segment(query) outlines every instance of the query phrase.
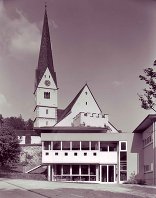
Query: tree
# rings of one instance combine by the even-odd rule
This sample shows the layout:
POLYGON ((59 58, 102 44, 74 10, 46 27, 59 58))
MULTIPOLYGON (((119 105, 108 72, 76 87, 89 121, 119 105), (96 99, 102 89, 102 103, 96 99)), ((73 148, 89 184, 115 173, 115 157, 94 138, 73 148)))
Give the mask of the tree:
POLYGON ((156 73, 153 68, 147 68, 145 69, 144 70, 144 75, 141 75, 139 76, 140 80, 146 81, 145 82, 147 87, 143 89, 144 93, 143 95, 139 94, 138 93, 139 99, 141 102, 141 107, 147 110, 151 109, 155 111, 156 113, 156 110, 154 108, 156 104, 156 73))
POLYGON ((32 130, 33 128, 33 121, 30 119, 28 119, 25 123, 25 128, 28 130, 32 130))
POLYGON ((25 122, 21 115, 18 117, 11 117, 5 118, 3 119, 4 125, 5 126, 12 128, 16 130, 25 130, 25 122))
POLYGON ((19 162, 20 153, 20 149, 19 142, 18 138, 15 132, 11 128, 2 126, 0 129, 0 166, 11 166, 18 162, 19 162))

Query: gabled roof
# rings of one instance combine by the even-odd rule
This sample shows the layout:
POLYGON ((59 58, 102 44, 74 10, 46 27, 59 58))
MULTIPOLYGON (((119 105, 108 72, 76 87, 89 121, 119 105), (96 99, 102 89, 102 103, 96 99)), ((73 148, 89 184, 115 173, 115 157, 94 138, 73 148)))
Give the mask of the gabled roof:
POLYGON ((55 73, 54 69, 52 53, 50 37, 48 21, 47 12, 45 8, 44 22, 43 23, 42 35, 40 49, 39 57, 38 62, 38 68, 36 70, 36 74, 35 91, 37 87, 45 72, 48 66, 50 72, 57 87, 56 73, 55 73))
POLYGON ((58 122, 59 122, 65 118, 66 116, 70 114, 72 108, 81 94, 86 86, 87 86, 87 87, 89 90, 95 101, 101 112, 102 112, 100 108, 93 95, 88 85, 86 83, 71 102, 62 113, 62 115, 61 115, 59 120, 58 118, 58 122))
POLYGON ((152 125, 153 122, 156 121, 156 114, 149 114, 138 126, 133 132, 134 133, 141 133, 147 129, 150 125, 152 125))

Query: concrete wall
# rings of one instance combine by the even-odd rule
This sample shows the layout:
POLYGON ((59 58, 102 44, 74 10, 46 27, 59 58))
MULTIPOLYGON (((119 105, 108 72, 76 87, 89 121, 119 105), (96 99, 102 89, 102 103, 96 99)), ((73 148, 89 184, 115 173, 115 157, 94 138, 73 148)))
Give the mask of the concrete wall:
POLYGON ((71 150, 73 151, 59 151, 47 150, 43 150, 42 153, 42 163, 63 163, 75 163, 79 164, 81 163, 96 164, 117 164, 117 152, 101 152, 96 150, 92 151, 85 150, 83 151, 75 150, 77 151, 71 150), (77 156, 74 156, 74 153, 77 153, 77 156), (59 153, 58 154, 56 157, 55 153, 59 153), (69 153, 68 154, 66 157, 65 153, 69 153), (84 154, 85 153, 88 155, 84 156, 84 154), (94 153, 96 153, 96 156, 94 156, 94 153))

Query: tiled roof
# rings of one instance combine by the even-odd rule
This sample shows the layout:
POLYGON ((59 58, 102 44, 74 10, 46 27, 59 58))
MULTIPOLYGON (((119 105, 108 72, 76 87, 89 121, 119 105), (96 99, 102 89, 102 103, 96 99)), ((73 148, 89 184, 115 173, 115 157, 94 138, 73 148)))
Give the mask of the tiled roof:
POLYGON ((59 123, 62 119, 63 119, 68 115, 70 114, 72 108, 76 102, 82 92, 86 86, 87 86, 93 97, 100 111, 102 112, 99 106, 92 93, 90 89, 87 84, 85 84, 75 97, 71 102, 62 113, 62 114, 58 120, 59 123))
POLYGON ((52 53, 50 37, 48 21, 47 12, 45 8, 44 22, 43 23, 42 37, 41 41, 39 57, 38 64, 38 68, 36 70, 36 76, 35 91, 37 87, 45 72, 47 68, 48 67, 55 83, 57 88, 57 85, 56 74, 54 70, 54 69, 52 53))
POLYGON ((71 110, 78 98, 82 92, 86 85, 86 83, 79 92, 71 102, 62 113, 62 114, 58 120, 58 122, 65 118, 71 111, 71 110))

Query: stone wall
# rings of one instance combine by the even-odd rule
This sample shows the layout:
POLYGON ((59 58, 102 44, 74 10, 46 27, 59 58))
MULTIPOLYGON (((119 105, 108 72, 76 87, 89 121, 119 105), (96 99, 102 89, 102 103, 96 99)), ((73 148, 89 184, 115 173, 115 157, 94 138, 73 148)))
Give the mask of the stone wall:
POLYGON ((34 167, 41 164, 42 158, 42 149, 41 145, 28 145, 26 146, 24 145, 22 146, 21 147, 20 161, 23 165, 30 166, 34 166, 34 167))

